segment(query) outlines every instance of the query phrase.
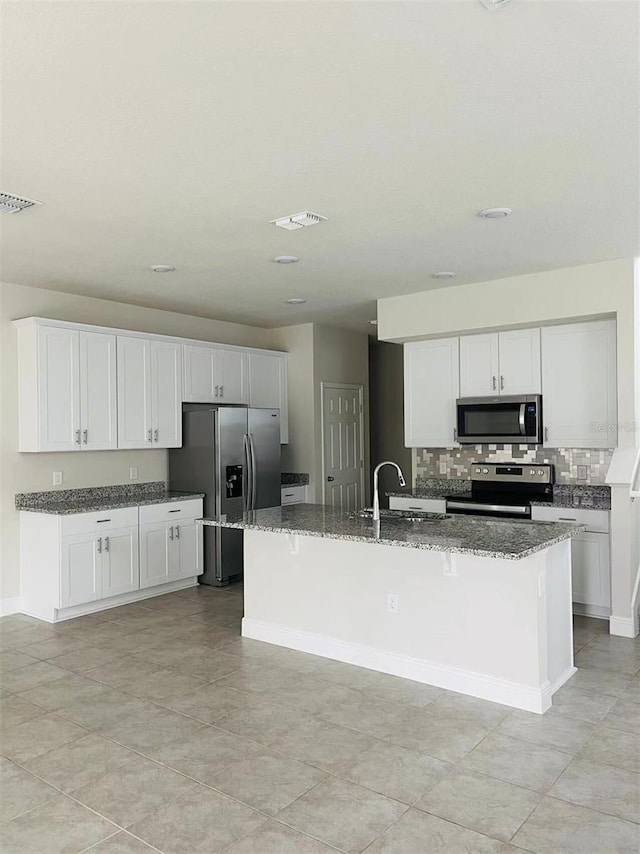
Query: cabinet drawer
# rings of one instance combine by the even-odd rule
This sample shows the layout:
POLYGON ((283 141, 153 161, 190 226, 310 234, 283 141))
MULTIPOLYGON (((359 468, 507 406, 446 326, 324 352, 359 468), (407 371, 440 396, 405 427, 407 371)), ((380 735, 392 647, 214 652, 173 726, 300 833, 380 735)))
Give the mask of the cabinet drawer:
POLYGON ((566 522, 571 522, 588 526, 586 531, 602 533, 609 533, 609 512, 605 510, 599 510, 579 508, 563 508, 532 506, 532 521, 539 521, 566 522))
POLYGON ((446 504, 445 499, 435 499, 408 497, 392 497, 389 498, 389 509, 406 510, 418 510, 423 512, 444 513, 446 508, 446 504))
POLYGON ((140 506, 139 510, 140 516, 139 520, 141 525, 166 521, 177 521, 202 517, 202 499, 193 499, 191 500, 169 502, 161 504, 147 505, 140 506))
POLYGON ((302 485, 303 486, 295 486, 283 487, 281 491, 281 499, 282 505, 297 504, 306 502, 306 486, 302 485))
POLYGON ((133 526, 137 527, 138 521, 138 508, 134 507, 124 508, 85 513, 72 514, 63 516, 61 520, 61 536, 68 536, 111 528, 116 528, 133 526))

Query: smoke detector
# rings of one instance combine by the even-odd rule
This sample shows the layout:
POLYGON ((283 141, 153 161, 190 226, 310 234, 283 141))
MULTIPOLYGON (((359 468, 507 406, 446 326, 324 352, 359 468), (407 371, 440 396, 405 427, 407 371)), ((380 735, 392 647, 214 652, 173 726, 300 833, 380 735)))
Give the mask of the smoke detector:
POLYGON ((274 262, 281 264, 293 264, 298 263, 300 259, 296 256, 282 255, 284 256, 277 256, 273 258, 274 262))
POLYGON ((153 271, 157 273, 166 273, 175 271, 177 269, 171 265, 160 264, 158 265, 153 265, 149 268, 153 271))
POLYGON ((480 0, 483 6, 489 10, 494 10, 506 5, 511 1, 509 0, 480 0))
POLYGON ((447 280, 455 278, 456 273, 452 271, 441 271, 431 274, 431 278, 439 280, 447 280))
POLYGON ((37 205, 42 205, 43 203, 39 201, 16 196, 8 193, 0 192, 0 213, 8 213, 12 214, 20 212, 25 209, 37 205))
POLYGON ((512 209, 507 207, 501 208, 489 208, 478 211, 477 216, 484 219, 502 219, 508 217, 512 213, 512 209))
POLYGON ((318 224, 327 220, 327 217, 308 211, 304 211, 299 213, 269 221, 276 226, 288 230, 293 230, 318 224))

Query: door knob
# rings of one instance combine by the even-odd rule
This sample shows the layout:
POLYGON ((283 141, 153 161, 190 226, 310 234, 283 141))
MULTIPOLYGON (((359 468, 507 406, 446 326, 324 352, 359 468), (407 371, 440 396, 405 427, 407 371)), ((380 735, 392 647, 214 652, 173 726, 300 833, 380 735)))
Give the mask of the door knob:
POLYGON ((332 476, 328 476, 327 479, 327 481, 332 482, 336 479, 332 476))

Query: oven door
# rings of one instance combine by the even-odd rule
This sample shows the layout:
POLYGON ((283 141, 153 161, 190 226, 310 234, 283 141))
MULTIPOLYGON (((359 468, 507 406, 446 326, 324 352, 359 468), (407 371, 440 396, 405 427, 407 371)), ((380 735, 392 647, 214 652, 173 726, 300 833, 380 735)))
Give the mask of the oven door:
POLYGON ((474 398, 462 398, 457 401, 457 439, 460 444, 515 443, 538 444, 542 441, 541 395, 507 396, 491 398, 486 397, 474 398))

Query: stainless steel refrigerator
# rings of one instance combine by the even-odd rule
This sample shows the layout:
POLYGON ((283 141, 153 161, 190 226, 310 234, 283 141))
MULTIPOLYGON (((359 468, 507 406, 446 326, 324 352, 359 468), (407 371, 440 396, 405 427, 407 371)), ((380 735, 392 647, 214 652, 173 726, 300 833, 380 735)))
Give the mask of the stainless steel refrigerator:
MULTIPOLYGON (((182 447, 169 450, 169 489, 204 493, 204 516, 216 518, 223 514, 277 506, 281 504, 280 433, 280 413, 278 409, 263 409, 205 404, 183 404, 182 447)), ((202 584, 222 586, 241 577, 243 570, 243 531, 204 526, 204 571, 199 580, 202 584)))

